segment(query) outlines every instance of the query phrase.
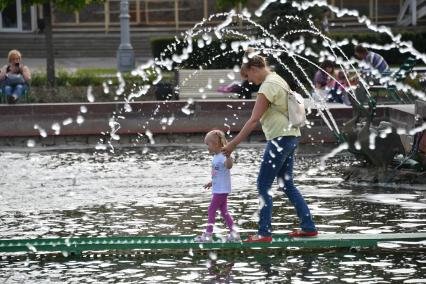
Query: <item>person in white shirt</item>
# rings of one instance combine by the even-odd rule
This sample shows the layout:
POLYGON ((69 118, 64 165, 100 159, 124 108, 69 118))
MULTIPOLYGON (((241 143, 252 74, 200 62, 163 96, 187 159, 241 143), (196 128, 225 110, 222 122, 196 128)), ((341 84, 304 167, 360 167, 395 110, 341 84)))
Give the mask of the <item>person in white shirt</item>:
POLYGON ((231 191, 231 179, 230 170, 233 165, 233 161, 229 154, 226 156, 220 151, 227 143, 224 132, 219 130, 211 130, 206 136, 204 141, 207 146, 209 151, 213 156, 211 164, 211 176, 212 180, 203 187, 207 189, 212 188, 212 197, 208 212, 208 224, 206 230, 202 235, 195 238, 195 242, 212 242, 212 236, 215 221, 216 210, 220 210, 221 214, 224 219, 229 231, 227 238, 227 241, 240 241, 240 236, 235 230, 232 216, 229 214, 227 206, 227 199, 228 195, 231 191))

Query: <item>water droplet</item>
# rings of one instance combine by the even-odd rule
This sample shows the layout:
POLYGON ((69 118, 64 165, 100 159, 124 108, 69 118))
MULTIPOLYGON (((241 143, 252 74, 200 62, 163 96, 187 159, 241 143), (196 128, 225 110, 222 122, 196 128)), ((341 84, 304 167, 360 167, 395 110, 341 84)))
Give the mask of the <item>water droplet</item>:
POLYGON ((76 118, 77 125, 78 124, 82 124, 84 121, 84 117, 80 115, 79 114, 76 118))
POLYGON ((34 127, 34 129, 39 130, 39 132, 40 136, 44 138, 47 137, 47 132, 37 124, 35 124, 34 127))
POLYGON ((27 147, 35 147, 36 142, 34 141, 36 140, 30 139, 28 140, 27 141, 27 147))
POLYGON ((53 131, 54 129, 54 134, 57 135, 61 134, 60 133, 60 131, 61 127, 59 123, 54 123, 54 125, 53 123, 51 127, 52 129, 53 131))
POLYGON ((109 94, 109 87, 107 83, 105 82, 102 83, 103 89, 104 94, 109 94))
POLYGON ((93 90, 92 86, 88 86, 87 91, 87 100, 90 102, 94 102, 95 100, 94 95, 93 97, 92 90, 93 90))
POLYGON ((145 135, 149 138, 150 144, 153 144, 151 145, 155 144, 154 137, 153 139, 153 134, 150 130, 146 130, 145 135))
POLYGON ((67 125, 71 124, 73 121, 73 119, 72 118, 68 118, 66 119, 61 123, 65 126, 66 125, 67 125))
POLYGON ((202 48, 206 45, 205 44, 203 39, 198 39, 197 43, 198 47, 198 48, 202 48))

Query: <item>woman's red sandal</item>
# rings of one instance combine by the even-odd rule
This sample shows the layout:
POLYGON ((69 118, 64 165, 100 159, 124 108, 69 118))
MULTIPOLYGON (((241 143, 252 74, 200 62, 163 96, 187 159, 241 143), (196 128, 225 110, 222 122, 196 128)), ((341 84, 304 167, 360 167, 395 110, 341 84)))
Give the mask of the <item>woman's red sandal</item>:
POLYGON ((245 243, 249 243, 262 242, 272 242, 272 238, 271 236, 267 236, 261 237, 257 236, 257 238, 255 238, 251 235, 249 235, 247 239, 242 241, 245 243))
POLYGON ((287 235, 289 235, 289 237, 313 237, 318 235, 318 233, 317 231, 307 232, 300 230, 295 230, 287 235))

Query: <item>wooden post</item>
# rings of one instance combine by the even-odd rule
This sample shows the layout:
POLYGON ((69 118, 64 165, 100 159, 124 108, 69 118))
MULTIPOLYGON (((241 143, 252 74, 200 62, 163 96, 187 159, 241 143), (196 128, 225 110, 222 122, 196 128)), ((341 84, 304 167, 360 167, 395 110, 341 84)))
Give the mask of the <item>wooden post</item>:
POLYGON ((79 12, 77 11, 75 11, 74 15, 75 13, 75 20, 76 24, 79 24, 80 22, 79 16, 79 12))
POLYGON ((139 24, 140 24, 141 20, 140 13, 140 0, 136 0, 136 23, 139 24))
POLYGON ((105 27, 105 33, 107 33, 109 32, 110 18, 110 11, 109 0, 106 0, 104 5, 105 27))
POLYGON ((149 9, 148 11, 149 7, 148 2, 150 1, 146 0, 145 3, 145 18, 146 24, 149 24, 149 9))
POLYGON ((412 26, 416 26, 417 24, 417 0, 411 0, 411 22, 412 26))
POLYGON ((208 0, 204 0, 204 18, 207 19, 208 17, 208 0))
POLYGON ((378 22, 378 0, 375 0, 375 21, 377 25, 378 22))
MULTIPOLYGON (((330 3, 332 6, 336 6, 336 1, 335 0, 331 0, 330 3)), ((335 14, 333 13, 331 13, 331 19, 335 19, 335 14)))
POLYGON ((178 1, 180 0, 175 0, 175 26, 177 31, 179 28, 179 5, 178 1))
MULTIPOLYGON (((237 15, 238 13, 239 15, 242 11, 242 3, 238 3, 237 15)), ((243 26, 242 20, 239 16, 238 19, 238 24, 240 29, 242 30, 243 26)))
POLYGON ((50 2, 50 6, 51 16, 50 14, 51 19, 52 27, 55 25, 56 21, 55 12, 56 12, 54 8, 54 5, 53 7, 51 3, 50 2))
POLYGON ((37 7, 39 15, 39 18, 44 18, 43 13, 43 8, 42 4, 38 4, 37 7))

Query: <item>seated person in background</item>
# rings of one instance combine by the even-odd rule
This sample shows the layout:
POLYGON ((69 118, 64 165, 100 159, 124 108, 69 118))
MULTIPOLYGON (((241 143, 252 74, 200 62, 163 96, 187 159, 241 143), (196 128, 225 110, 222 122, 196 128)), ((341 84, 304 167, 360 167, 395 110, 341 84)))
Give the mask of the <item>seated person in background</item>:
POLYGON ((3 67, 0 72, 0 84, 2 85, 3 95, 5 95, 9 104, 15 104, 17 100, 23 96, 25 92, 28 87, 28 83, 31 78, 31 76, 29 68, 21 63, 21 53, 17 50, 11 50, 8 54, 8 64, 3 67))
POLYGON ((221 86, 216 90, 223 93, 238 93, 240 92, 242 83, 237 81, 234 81, 229 84, 225 86, 221 86))
POLYGON ((241 99, 252 99, 252 94, 253 92, 257 92, 259 89, 259 85, 255 85, 254 83, 247 80, 247 76, 244 70, 240 70, 241 79, 243 80, 242 82, 234 81, 229 84, 226 86, 221 86, 216 90, 225 93, 234 93, 238 94, 238 98, 241 99))
POLYGON ((257 85, 252 82, 251 83, 248 79, 247 70, 243 68, 241 69, 240 70, 240 75, 243 81, 241 84, 241 88, 239 94, 239 98, 242 99, 252 99, 252 94, 253 92, 257 93, 259 89, 260 85, 257 85))
MULTIPOLYGON (((387 63, 383 57, 380 54, 370 51, 366 48, 361 45, 357 45, 356 47, 355 45, 355 57, 360 60, 362 60, 374 70, 365 70, 363 71, 368 71, 371 73, 377 73, 382 74, 390 71, 387 63)), ((362 72, 365 73, 367 72, 362 72)))
POLYGON ((239 94, 239 98, 242 99, 252 99, 252 93, 255 92, 257 93, 259 89, 259 85, 255 85, 254 83, 247 81, 249 80, 244 80, 241 85, 241 88, 239 94))
POLYGON ((320 66, 321 69, 316 72, 314 78, 313 82, 315 89, 314 93, 313 94, 314 99, 318 101, 323 101, 327 100, 328 94, 330 90, 334 87, 334 63, 328 60, 323 61, 320 66))
POLYGON ((337 73, 336 79, 334 82, 334 87, 329 92, 331 96, 328 100, 328 102, 330 102, 343 103, 347 105, 351 105, 348 95, 349 95, 346 90, 350 85, 344 73, 344 71, 340 70, 336 70, 336 75, 337 73))

